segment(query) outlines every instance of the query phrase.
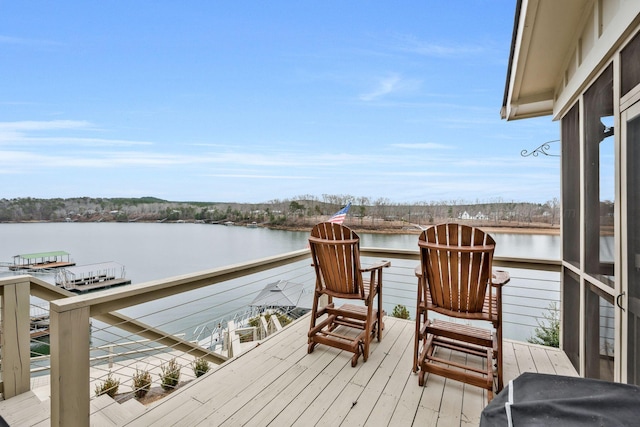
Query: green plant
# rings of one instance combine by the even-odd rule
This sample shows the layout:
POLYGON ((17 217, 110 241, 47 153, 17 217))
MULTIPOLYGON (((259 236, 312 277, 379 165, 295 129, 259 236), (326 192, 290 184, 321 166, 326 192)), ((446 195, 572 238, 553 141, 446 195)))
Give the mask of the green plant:
POLYGON ((558 306, 556 302, 549 304, 548 313, 543 313, 543 316, 547 322, 537 319, 538 327, 536 327, 534 332, 535 336, 527 339, 528 342, 535 344, 539 344, 547 346, 559 348, 560 323, 558 306))
POLYGON ((147 394, 150 389, 152 381, 151 376, 148 370, 141 370, 139 371, 136 367, 136 373, 132 376, 133 384, 133 389, 134 393, 137 398, 142 398, 147 394))
POLYGON ((290 317, 278 312, 275 314, 278 319, 278 320, 282 327, 284 327, 288 325, 292 320, 290 317))
POLYGON ((112 398, 114 398, 118 391, 120 381, 114 378, 110 370, 105 381, 99 384, 96 384, 95 391, 96 397, 101 395, 106 394, 112 398))
MULTIPOLYGON (((280 323, 281 326, 285 326, 292 322, 292 320, 290 317, 279 312, 273 314, 269 313, 264 314, 265 319, 268 323, 272 315, 275 315, 280 323)), ((260 316, 255 316, 257 317, 250 318, 248 322, 249 326, 254 327, 259 327, 260 323, 260 316)))
POLYGON ((410 319, 410 314, 406 306, 402 305, 396 305, 393 310, 391 314, 391 316, 398 318, 405 319, 410 319))
POLYGON ((210 368, 209 362, 207 361, 203 358, 199 358, 194 360, 191 364, 194 373, 196 377, 196 378, 201 376, 205 374, 210 368))
POLYGON ((256 316, 251 318, 248 320, 248 325, 251 327, 258 327, 260 324, 260 316, 256 316))
POLYGON ((166 366, 163 363, 161 366, 161 373, 159 374, 161 381, 161 387, 165 390, 171 390, 176 388, 179 382, 180 374, 180 367, 177 363, 175 357, 168 362, 166 366))

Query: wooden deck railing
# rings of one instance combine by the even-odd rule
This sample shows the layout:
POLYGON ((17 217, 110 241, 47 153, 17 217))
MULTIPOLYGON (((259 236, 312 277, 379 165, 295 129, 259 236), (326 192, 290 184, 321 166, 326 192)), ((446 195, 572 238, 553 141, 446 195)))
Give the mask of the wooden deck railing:
MULTIPOLYGON (((76 295, 58 288, 32 276, 17 276, 1 279, 3 332, 2 353, 2 389, 5 399, 29 390, 29 299, 31 295, 50 301, 51 345, 51 426, 89 426, 90 400, 89 378, 90 340, 90 319, 95 319, 169 346, 177 350, 188 352, 197 357, 204 357, 215 363, 224 362, 224 358, 182 339, 165 333, 141 322, 115 312, 118 310, 231 280, 309 259, 309 251, 305 249, 281 255, 215 269, 88 294, 76 295)), ((560 261, 495 258, 494 262, 496 266, 560 272, 560 261)), ((361 248, 362 256, 381 259, 419 261, 418 251, 393 249, 361 248)), ((403 280, 414 282, 414 278, 405 273, 403 280)))

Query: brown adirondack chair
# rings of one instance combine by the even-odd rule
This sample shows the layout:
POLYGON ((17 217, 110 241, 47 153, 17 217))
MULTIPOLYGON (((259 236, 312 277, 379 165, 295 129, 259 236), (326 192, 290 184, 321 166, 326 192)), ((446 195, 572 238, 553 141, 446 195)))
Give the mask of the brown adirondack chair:
POLYGON ((416 270, 418 286, 415 343, 413 372, 419 371, 419 385, 423 387, 426 373, 431 373, 485 388, 488 392, 488 399, 492 400, 494 383, 494 366, 497 374, 497 393, 503 388, 502 343, 502 310, 501 306, 502 286, 509 281, 509 274, 503 271, 492 271, 492 265, 495 242, 490 235, 477 228, 453 223, 432 226, 423 231, 418 240, 421 264, 416 270), (439 349, 456 351, 486 359, 483 370, 437 353, 439 349), (451 318, 461 319, 463 323, 430 318, 429 311, 451 318), (485 321, 491 328, 468 325, 469 321, 485 321))
POLYGON ((311 318, 311 325, 308 334, 308 353, 312 352, 317 344, 327 345, 354 353, 351 364, 355 367, 361 353, 365 362, 368 358, 371 339, 376 335, 379 342, 382 337, 383 322, 382 297, 382 268, 391 265, 387 260, 366 268, 361 268, 358 235, 347 227, 340 224, 325 222, 316 225, 312 230, 309 239, 311 253, 316 275, 316 283, 311 318), (344 300, 359 300, 364 304, 356 305, 348 302, 338 307, 334 303, 333 298, 344 300), (361 330, 357 335, 344 328, 336 329, 341 326, 361 330), (319 307, 322 296, 326 296, 327 305, 319 307), (363 273, 370 273, 369 278, 363 278, 363 273), (377 295, 377 309, 374 305, 374 300, 377 295))

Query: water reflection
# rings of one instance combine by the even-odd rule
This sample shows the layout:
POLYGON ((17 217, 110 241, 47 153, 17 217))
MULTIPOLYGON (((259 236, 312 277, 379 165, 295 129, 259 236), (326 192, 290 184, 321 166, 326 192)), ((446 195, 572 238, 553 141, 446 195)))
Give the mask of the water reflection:
MULTIPOLYGON (((261 258, 305 248, 307 244, 308 232, 273 230, 260 228, 254 229, 237 226, 230 227, 203 224, 109 223, 40 223, 36 224, 0 224, 0 262, 11 262, 14 255, 19 254, 60 250, 69 252, 76 263, 80 265, 112 261, 126 265, 128 277, 135 283, 165 278, 261 258)), ((496 256, 553 259, 560 259, 560 235, 540 235, 493 233, 496 243, 496 256)), ((361 246, 417 250, 417 234, 373 234, 361 233, 361 246)), ((6 269, 1 269, 0 274, 6 275, 6 269)))
MULTIPOLYGON (((490 233, 496 241, 496 256, 543 259, 560 259, 560 235, 523 234, 503 233, 490 233)), ((362 234, 361 232, 362 246, 382 247, 400 249, 417 249, 417 235, 362 234)))

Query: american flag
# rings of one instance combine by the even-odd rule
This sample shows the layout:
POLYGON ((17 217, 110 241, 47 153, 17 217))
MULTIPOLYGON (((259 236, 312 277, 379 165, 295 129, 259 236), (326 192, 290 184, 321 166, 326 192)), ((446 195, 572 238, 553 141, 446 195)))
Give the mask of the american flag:
POLYGON ((351 202, 349 202, 345 207, 337 212, 332 216, 329 218, 328 222, 333 223, 342 224, 344 221, 349 210, 351 206, 351 202))

